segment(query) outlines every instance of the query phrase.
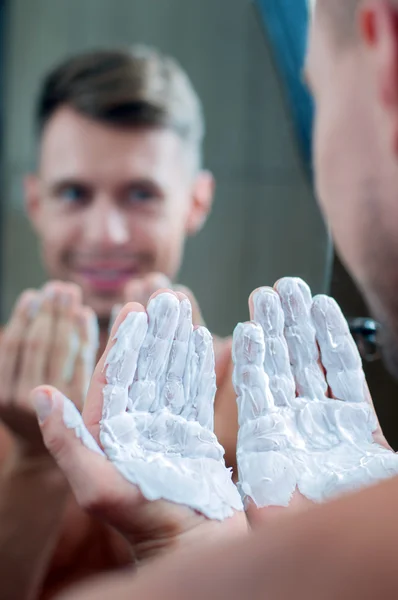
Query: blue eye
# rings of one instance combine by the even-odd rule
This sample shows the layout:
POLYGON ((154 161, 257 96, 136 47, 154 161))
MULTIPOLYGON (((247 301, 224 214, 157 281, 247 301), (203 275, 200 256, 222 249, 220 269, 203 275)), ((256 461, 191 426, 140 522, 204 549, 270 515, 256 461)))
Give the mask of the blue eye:
POLYGON ((128 200, 131 202, 143 203, 147 202, 152 199, 153 199, 154 195, 152 191, 148 189, 140 188, 135 188, 130 190, 129 191, 128 196, 128 200))
POLYGON ((68 204, 82 204, 87 202, 89 198, 89 193, 87 189, 82 186, 76 185, 70 185, 63 188, 59 190, 58 196, 61 201, 68 204))

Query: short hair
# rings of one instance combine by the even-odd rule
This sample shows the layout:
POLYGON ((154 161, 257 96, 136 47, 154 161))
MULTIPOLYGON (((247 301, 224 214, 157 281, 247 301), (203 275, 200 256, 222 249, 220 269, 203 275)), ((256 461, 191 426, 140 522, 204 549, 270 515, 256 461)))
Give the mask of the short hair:
POLYGON ((80 114, 96 121, 117 127, 126 128, 149 127, 171 129, 192 149, 197 169, 201 161, 201 150, 205 127, 201 102, 189 78, 177 61, 151 48, 144 46, 134 46, 126 49, 95 50, 74 55, 56 66, 45 77, 38 98, 35 117, 37 133, 41 136, 46 125, 58 109, 63 106, 68 106, 80 114))
MULTIPOLYGON (((357 24, 356 19, 359 7, 364 0, 315 0, 317 10, 319 9, 324 16, 331 17, 334 31, 334 35, 337 39, 338 43, 343 45, 351 42, 357 40, 357 24)), ((389 0, 390 3, 398 8, 398 0, 389 0)))
POLYGON ((350 42, 356 38, 356 16, 358 8, 362 0, 316 0, 316 10, 324 17, 328 18, 332 25, 333 29, 333 34, 337 39, 339 43, 350 42))

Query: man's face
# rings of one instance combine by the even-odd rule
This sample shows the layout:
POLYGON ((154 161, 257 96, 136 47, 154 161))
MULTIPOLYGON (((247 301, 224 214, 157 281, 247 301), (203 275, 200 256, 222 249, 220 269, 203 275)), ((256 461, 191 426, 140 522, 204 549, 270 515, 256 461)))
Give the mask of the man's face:
POLYGON ((359 40, 341 50, 331 29, 330 18, 324 18, 320 7, 315 13, 310 37, 306 69, 309 83, 315 99, 316 111, 314 135, 314 162, 317 195, 340 255, 362 291, 375 315, 385 327, 385 344, 391 369, 398 373, 398 244, 398 213, 397 192, 398 188, 397 149, 394 138, 396 125, 385 102, 383 86, 383 65, 359 40))
POLYGON ((184 157, 185 146, 177 135, 165 129, 145 128, 124 130, 110 127, 88 119, 67 108, 60 108, 46 126, 42 137, 38 175, 27 177, 26 190, 28 212, 40 239, 43 259, 50 277, 75 282, 82 287, 85 300, 101 317, 108 317, 113 305, 123 301, 123 290, 128 280, 155 271, 173 278, 179 269, 185 237, 200 228, 210 207, 212 191, 211 179, 203 173, 195 176, 189 163, 184 157))

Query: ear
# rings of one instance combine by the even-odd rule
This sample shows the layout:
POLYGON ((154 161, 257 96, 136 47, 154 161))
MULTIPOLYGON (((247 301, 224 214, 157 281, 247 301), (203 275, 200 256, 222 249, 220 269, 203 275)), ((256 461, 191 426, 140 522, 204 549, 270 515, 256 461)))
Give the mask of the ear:
POLYGON ((359 11, 359 23, 360 35, 364 46, 371 60, 375 78, 376 92, 380 105, 388 119, 389 132, 392 132, 394 149, 398 154, 398 11, 389 0, 369 0, 364 2, 359 11))
POLYGON ((29 174, 24 177, 23 185, 24 189, 25 210, 34 229, 38 231, 40 222, 41 210, 41 206, 40 183, 37 174, 29 174))
POLYGON ((188 235, 194 235, 201 230, 210 212, 212 206, 215 188, 215 181, 212 173, 206 170, 202 170, 196 175, 192 189, 192 199, 190 209, 187 216, 186 231, 188 235))

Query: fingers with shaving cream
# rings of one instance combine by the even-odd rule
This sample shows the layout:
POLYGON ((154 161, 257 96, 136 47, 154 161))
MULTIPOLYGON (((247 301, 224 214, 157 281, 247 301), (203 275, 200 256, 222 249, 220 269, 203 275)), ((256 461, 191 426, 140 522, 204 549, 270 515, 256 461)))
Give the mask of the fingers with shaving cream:
POLYGON ((275 288, 279 295, 284 315, 284 334, 288 346, 291 366, 296 385, 297 394, 302 397, 306 397, 310 399, 319 399, 327 395, 327 386, 324 374, 320 364, 319 353, 315 336, 315 329, 311 315, 312 298, 310 289, 307 284, 300 279, 287 277, 278 281, 275 288))
POLYGON ((215 387, 214 358, 211 335, 203 327, 193 331, 191 309, 185 296, 166 291, 157 293, 149 302, 147 312, 139 304, 137 310, 123 309, 117 319, 112 332, 112 340, 98 366, 91 384, 85 409, 94 428, 99 425, 99 437, 105 453, 115 468, 125 479, 139 488, 148 501, 163 499, 182 504, 197 510, 212 519, 223 519, 242 509, 241 500, 223 460, 223 450, 212 431, 215 387), (177 402, 170 393, 170 383, 181 389, 177 402), (98 407, 102 405, 103 409, 99 415, 98 407))
MULTIPOLYGON (((297 389, 308 394, 291 399, 287 394, 280 394, 274 408, 261 412, 258 407, 264 405, 258 390, 260 377, 257 365, 262 361, 261 338, 255 336, 255 325, 238 326, 234 334, 235 385, 238 398, 240 428, 237 453, 241 491, 260 507, 277 505, 287 507, 296 488, 311 501, 319 502, 336 495, 369 484, 398 473, 398 457, 384 444, 377 444, 372 435, 377 430, 377 419, 370 403, 366 402, 366 386, 357 349, 339 307, 332 299, 322 296, 312 300, 308 286, 296 278, 285 278, 276 285, 280 300, 267 288, 256 290, 251 299, 255 317, 260 321, 264 337, 265 350, 264 371, 270 374, 271 390, 276 394, 282 387, 274 382, 291 382, 287 370, 286 354, 281 353, 282 358, 267 360, 267 342, 285 336, 297 389), (316 344, 319 344, 322 360, 334 399, 326 396, 326 386, 316 344), (257 344, 242 343, 242 336, 245 331, 249 340, 257 344)), ((269 348, 286 348, 282 341, 278 346, 269 344, 269 348)))
POLYGON ((323 364, 326 370, 328 383, 334 397, 343 401, 361 402, 366 400, 367 392, 365 378, 358 349, 352 337, 347 323, 340 308, 334 300, 324 295, 315 296, 312 307, 312 317, 316 330, 317 339, 320 349, 323 364))
POLYGON ((148 329, 147 314, 143 311, 137 312, 130 312, 118 328, 114 338, 115 343, 109 352, 106 358, 106 370, 105 375, 107 384, 103 390, 103 409, 102 414, 103 418, 108 418, 121 413, 126 410, 128 403, 128 389, 133 383, 136 372, 140 349, 147 333, 148 329))
POLYGON ((274 398, 275 404, 279 406, 289 405, 295 397, 295 383, 291 370, 288 349, 284 333, 284 316, 279 296, 272 288, 265 287, 256 289, 249 298, 250 313, 252 320, 260 325, 264 333, 264 371, 268 375, 270 388, 274 398))
POLYGON ((216 391, 216 380, 214 364, 214 357, 213 340, 208 330, 203 327, 196 328, 191 336, 193 349, 190 357, 191 361, 186 368, 190 369, 190 386, 185 405, 181 414, 189 420, 197 421, 204 427, 213 431, 214 425, 214 399, 216 391))
POLYGON ((184 296, 180 302, 178 323, 176 329, 164 378, 164 384, 160 391, 163 397, 160 401, 160 405, 164 404, 173 414, 181 414, 186 402, 184 383, 184 378, 189 376, 188 371, 192 366, 187 365, 193 329, 192 320, 192 311, 190 302, 184 296))
POLYGON ((146 411, 157 408, 157 386, 167 366, 179 315, 179 301, 176 295, 171 292, 164 292, 153 297, 148 304, 147 310, 148 320, 148 329, 139 354, 136 377, 130 389, 129 398, 129 408, 146 411))
POLYGON ((274 409, 274 400, 269 387, 269 378, 264 369, 265 346, 263 329, 257 324, 253 322, 238 324, 234 332, 232 354, 234 365, 233 381, 237 397, 239 423, 241 427, 247 422, 266 414, 274 409))

